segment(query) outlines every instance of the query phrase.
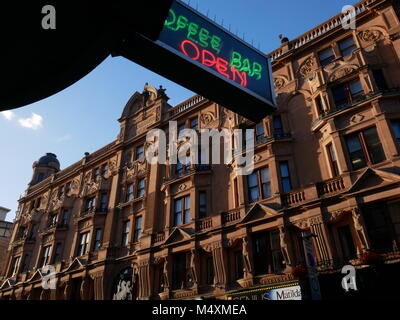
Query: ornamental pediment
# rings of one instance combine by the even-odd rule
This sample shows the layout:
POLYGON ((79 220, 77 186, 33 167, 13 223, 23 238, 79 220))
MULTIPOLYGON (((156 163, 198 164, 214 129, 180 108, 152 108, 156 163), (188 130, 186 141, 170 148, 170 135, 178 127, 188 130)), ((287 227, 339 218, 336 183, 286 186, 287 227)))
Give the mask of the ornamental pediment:
POLYGON ((400 175, 397 173, 387 171, 368 168, 361 175, 354 183, 351 187, 346 193, 352 193, 366 191, 373 189, 379 188, 385 186, 395 183, 400 183, 400 175))
POLYGON ((280 213, 276 210, 272 208, 267 205, 256 203, 245 215, 241 221, 240 223, 245 223, 267 219, 275 216, 279 214, 280 213))

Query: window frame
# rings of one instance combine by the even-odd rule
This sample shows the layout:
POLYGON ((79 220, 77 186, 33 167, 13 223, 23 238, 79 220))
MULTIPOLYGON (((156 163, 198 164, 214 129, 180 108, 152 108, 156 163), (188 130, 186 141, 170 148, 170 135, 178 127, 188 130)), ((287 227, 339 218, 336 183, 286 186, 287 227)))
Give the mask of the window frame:
POLYGON ((90 240, 90 233, 91 232, 87 231, 79 234, 79 241, 77 251, 77 256, 83 256, 87 254, 88 254, 89 250, 90 240), (83 243, 81 242, 86 241, 83 243))
POLYGON ((282 193, 288 193, 292 191, 293 189, 293 185, 291 179, 290 167, 289 162, 288 160, 282 160, 284 161, 279 161, 279 168, 280 184, 282 189, 282 193), (286 165, 288 176, 283 176, 282 173, 282 165, 286 165), (283 181, 286 181, 286 178, 288 182, 289 181, 290 190, 285 191, 285 189, 283 181))
POLYGON ((345 38, 339 41, 338 42, 338 47, 340 52, 342 56, 343 57, 345 57, 351 55, 357 48, 357 46, 354 40, 354 38, 351 34, 351 36, 345 38), (341 44, 350 39, 352 40, 352 45, 347 47, 342 48, 341 45, 341 44), (344 51, 348 50, 351 48, 352 48, 351 52, 345 54, 344 51))
POLYGON ((138 216, 135 218, 134 233, 134 242, 138 242, 143 230, 142 229, 143 222, 143 218, 142 216, 138 216), (140 221, 140 225, 139 223, 140 221))
POLYGON ((179 198, 174 199, 173 206, 173 217, 174 221, 173 225, 176 227, 183 225, 185 225, 191 222, 190 220, 186 221, 191 218, 191 206, 190 208, 191 197, 190 195, 186 195, 179 198), (177 206, 175 205, 179 202, 177 201, 181 201, 181 206, 180 211, 177 211, 177 206), (180 219, 181 223, 179 224, 177 220, 177 217, 180 213, 180 219), (186 208, 186 203, 190 204, 188 208, 186 208))
POLYGON ((326 48, 321 50, 317 53, 319 64, 320 62, 321 67, 324 67, 330 64, 334 61, 336 60, 335 52, 334 51, 332 47, 328 47, 326 48), (321 56, 321 54, 328 51, 328 49, 331 53, 331 55, 330 55, 326 58, 322 59, 321 56))

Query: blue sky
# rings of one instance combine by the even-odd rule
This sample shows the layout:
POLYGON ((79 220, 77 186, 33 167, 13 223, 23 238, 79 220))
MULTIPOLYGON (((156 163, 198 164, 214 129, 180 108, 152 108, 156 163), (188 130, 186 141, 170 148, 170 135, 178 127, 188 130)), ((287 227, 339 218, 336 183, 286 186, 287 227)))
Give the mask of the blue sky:
MULTIPOLYGON (((127 101, 135 91, 142 91, 145 81, 157 87, 162 84, 167 90, 167 94, 171 98, 169 102, 174 105, 190 97, 194 93, 121 57, 113 58, 109 57, 91 73, 70 87, 46 99, 15 110, 10 113, 0 114, 0 174, 1 178, 0 189, 0 206, 12 209, 6 220, 13 220, 18 205, 17 201, 26 188, 32 174, 32 163, 47 152, 56 153, 63 169, 81 159, 86 151, 93 152, 115 139, 118 133, 119 125, 117 121, 127 101)), ((204 14, 208 13, 211 18, 216 17, 216 21, 226 27, 231 26, 231 30, 236 33, 250 43, 254 40, 254 45, 267 53, 279 47, 278 35, 282 34, 291 39, 296 37, 340 12, 344 5, 356 3, 350 0, 332 0, 328 1, 314 0, 301 1, 291 0, 272 1, 268 0, 191 0, 190 5, 204 14)))

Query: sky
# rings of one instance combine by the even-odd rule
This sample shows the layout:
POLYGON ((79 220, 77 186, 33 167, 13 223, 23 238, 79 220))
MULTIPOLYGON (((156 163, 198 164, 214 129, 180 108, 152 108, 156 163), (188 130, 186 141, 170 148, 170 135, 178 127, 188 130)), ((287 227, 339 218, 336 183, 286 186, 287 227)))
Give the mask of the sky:
MULTIPOLYGON (((119 131, 119 124, 117 120, 130 97, 136 91, 142 92, 145 82, 158 88, 160 84, 167 89, 167 94, 170 98, 169 103, 175 105, 192 96, 194 93, 122 57, 108 57, 102 64, 75 84, 52 96, 32 104, 0 114, 0 206, 12 209, 7 218, 8 222, 13 220, 18 206, 18 199, 24 192, 32 176, 32 164, 47 152, 55 153, 61 164, 61 170, 83 158, 85 152, 92 153, 115 139, 119 131)), ((215 20, 219 24, 231 29, 247 42, 252 43, 267 54, 280 46, 278 35, 282 34, 291 40, 340 12, 344 6, 356 2, 349 0, 307 0, 303 1, 291 0, 274 1, 270 0, 191 0, 190 5, 215 20)))

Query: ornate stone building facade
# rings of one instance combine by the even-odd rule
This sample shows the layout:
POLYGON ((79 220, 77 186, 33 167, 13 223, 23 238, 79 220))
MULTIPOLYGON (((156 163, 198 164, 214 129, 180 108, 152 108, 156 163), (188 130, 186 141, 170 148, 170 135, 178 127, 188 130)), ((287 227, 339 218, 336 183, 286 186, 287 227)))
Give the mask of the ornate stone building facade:
POLYGON ((357 4, 357 30, 343 30, 338 15, 294 40, 283 38, 281 47, 271 53, 278 108, 276 113, 255 124, 200 96, 195 96, 174 107, 170 106, 164 89, 156 89, 147 85, 142 93, 136 92, 127 103, 119 120, 120 132, 116 140, 61 171, 56 155, 48 154, 34 163, 34 173, 25 196, 21 198, 0 292, 1 299, 183 299, 204 296, 223 298, 238 290, 293 282, 292 268, 304 262, 301 233, 305 231, 317 235, 312 239, 319 275, 338 273, 344 264, 360 265, 360 255, 371 250, 379 252, 386 263, 397 262, 400 239, 400 36, 399 9, 395 2, 383 0, 365 0, 357 4), (150 164, 145 161, 146 133, 153 128, 167 129, 170 120, 177 120, 178 128, 255 129, 255 171, 249 176, 236 176, 234 162, 229 165, 194 165, 150 164), (42 290, 42 267, 49 264, 55 267, 56 290, 42 290))

